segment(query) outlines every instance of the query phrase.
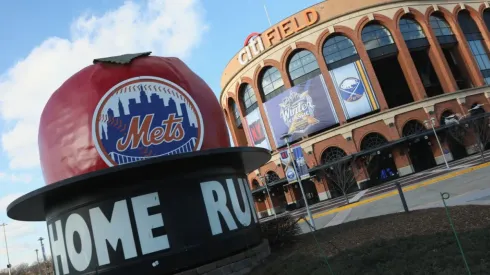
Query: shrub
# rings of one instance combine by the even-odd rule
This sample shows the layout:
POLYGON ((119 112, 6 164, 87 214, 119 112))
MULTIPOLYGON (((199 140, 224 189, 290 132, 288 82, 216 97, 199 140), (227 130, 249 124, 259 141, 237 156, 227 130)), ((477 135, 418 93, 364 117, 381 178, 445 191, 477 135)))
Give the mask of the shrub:
POLYGON ((271 220, 261 223, 261 227, 262 237, 268 239, 271 247, 275 247, 284 245, 286 243, 291 243, 296 235, 297 235, 301 232, 300 228, 298 224, 299 219, 292 217, 289 213, 271 220))

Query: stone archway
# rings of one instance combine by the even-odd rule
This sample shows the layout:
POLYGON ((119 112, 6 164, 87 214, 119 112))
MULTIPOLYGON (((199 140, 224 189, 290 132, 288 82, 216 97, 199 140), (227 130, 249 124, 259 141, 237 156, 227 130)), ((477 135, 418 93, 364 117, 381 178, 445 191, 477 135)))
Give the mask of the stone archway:
MULTIPOLYGON (((398 173, 396 165, 394 161, 392 152, 391 151, 391 147, 387 149, 381 149, 372 153, 368 155, 364 156, 364 160, 370 180, 370 185, 374 185, 388 181, 398 177, 398 173)), ((361 142, 360 149, 363 151, 378 148, 388 143, 387 139, 379 133, 374 132, 366 135, 361 142)))
MULTIPOLYGON (((443 139, 447 144, 454 160, 462 159, 468 156, 468 154, 464 144, 466 134, 466 130, 460 124, 456 124, 444 131, 443 139)), ((449 118, 455 114, 451 111, 447 110, 442 113, 440 120, 440 125, 446 125, 446 118, 449 118)))
MULTIPOLYGON (((285 211, 288 204, 287 201, 285 193, 287 191, 283 188, 284 184, 277 184, 269 187, 269 194, 271 195, 271 199, 274 205, 274 208, 277 214, 285 211)), ((265 175, 264 179, 267 184, 268 185, 272 183, 276 182, 280 180, 280 178, 277 173, 273 172, 274 171, 270 171, 265 174, 265 175)))
MULTIPOLYGON (((436 166, 437 165, 430 145, 427 136, 423 137, 418 137, 409 141, 407 150, 408 148, 409 157, 413 166, 414 172, 418 172, 426 170, 436 166)), ((408 137, 427 131, 423 124, 416 120, 409 120, 404 126, 402 130, 402 137, 408 137)))

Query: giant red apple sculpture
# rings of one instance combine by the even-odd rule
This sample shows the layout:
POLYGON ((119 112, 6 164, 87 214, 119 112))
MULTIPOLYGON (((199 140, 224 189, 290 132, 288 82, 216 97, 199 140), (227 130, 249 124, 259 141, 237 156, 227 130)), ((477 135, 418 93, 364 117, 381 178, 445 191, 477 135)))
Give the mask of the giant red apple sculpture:
POLYGON ((39 144, 41 163, 46 184, 50 184, 69 178, 113 166, 121 165, 151 158, 213 148, 230 147, 229 139, 224 118, 214 94, 206 83, 177 58, 169 58, 149 56, 150 52, 95 60, 93 64, 83 69, 64 82, 61 86, 50 98, 41 116, 39 134, 39 144))

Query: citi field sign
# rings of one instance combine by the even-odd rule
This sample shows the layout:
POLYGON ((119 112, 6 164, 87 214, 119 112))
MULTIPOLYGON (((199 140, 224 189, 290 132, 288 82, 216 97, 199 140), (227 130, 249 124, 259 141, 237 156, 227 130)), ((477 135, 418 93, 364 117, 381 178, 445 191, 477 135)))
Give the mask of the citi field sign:
POLYGON ((319 16, 318 12, 312 8, 310 8, 303 11, 298 14, 288 18, 261 34, 255 33, 250 34, 245 41, 243 49, 239 52, 237 57, 238 61, 241 65, 245 65, 267 49, 287 38, 318 22, 319 16))

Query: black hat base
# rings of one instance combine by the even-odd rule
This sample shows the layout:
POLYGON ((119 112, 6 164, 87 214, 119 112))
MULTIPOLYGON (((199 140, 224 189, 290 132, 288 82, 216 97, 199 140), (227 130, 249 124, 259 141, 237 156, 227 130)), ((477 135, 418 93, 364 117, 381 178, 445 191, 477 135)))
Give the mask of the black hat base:
POLYGON ((252 197, 245 175, 266 163, 270 158, 270 151, 260 148, 236 147, 209 150, 154 159, 113 167, 100 171, 72 178, 38 189, 19 198, 8 206, 7 215, 13 219, 25 221, 47 221, 56 274, 170 274, 208 263, 260 244, 260 231, 252 197))

